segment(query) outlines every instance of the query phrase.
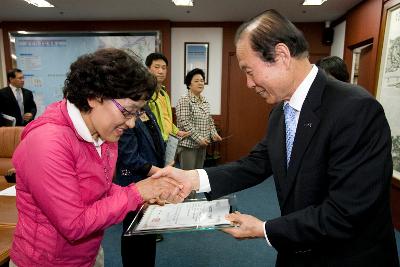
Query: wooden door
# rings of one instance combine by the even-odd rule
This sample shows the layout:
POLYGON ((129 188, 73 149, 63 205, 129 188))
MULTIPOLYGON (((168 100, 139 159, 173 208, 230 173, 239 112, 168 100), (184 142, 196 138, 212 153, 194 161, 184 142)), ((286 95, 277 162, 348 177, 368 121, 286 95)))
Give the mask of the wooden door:
POLYGON ((226 140, 226 153, 225 158, 227 162, 239 159, 244 156, 262 139, 266 132, 268 117, 271 110, 272 106, 267 104, 264 99, 257 95, 253 89, 247 88, 245 75, 239 68, 235 53, 230 53, 229 57, 228 72, 229 80, 227 96, 227 134, 232 136, 226 140))
POLYGON ((370 71, 371 67, 370 65, 372 53, 372 45, 369 45, 361 50, 359 58, 358 76, 358 80, 357 84, 363 87, 369 91, 369 92, 373 93, 373 86, 370 82, 370 78, 371 76, 370 71))

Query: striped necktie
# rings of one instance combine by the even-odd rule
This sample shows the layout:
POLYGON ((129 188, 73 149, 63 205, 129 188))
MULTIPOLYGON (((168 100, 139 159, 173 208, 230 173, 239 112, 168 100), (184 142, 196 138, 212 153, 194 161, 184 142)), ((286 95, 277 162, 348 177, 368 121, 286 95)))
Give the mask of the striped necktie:
POLYGON ((20 108, 21 115, 23 118, 24 112, 24 107, 22 95, 22 90, 19 88, 17 88, 16 91, 16 99, 18 103, 19 108, 20 108))

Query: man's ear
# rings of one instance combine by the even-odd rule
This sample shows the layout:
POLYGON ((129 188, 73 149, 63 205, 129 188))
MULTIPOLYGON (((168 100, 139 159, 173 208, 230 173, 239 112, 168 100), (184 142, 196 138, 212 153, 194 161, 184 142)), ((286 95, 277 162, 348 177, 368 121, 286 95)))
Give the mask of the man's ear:
POLYGON ((282 43, 278 43, 275 47, 275 61, 281 61, 284 65, 289 66, 291 57, 290 51, 286 44, 282 43))

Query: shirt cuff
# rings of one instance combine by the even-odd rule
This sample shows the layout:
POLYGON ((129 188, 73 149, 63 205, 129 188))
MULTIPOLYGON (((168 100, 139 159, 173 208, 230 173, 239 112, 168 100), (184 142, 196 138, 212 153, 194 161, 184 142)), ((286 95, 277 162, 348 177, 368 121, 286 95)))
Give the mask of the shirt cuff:
POLYGON ((268 238, 266 231, 266 226, 265 228, 266 224, 266 220, 264 223, 264 230, 263 228, 264 232, 264 235, 268 245, 271 247, 272 247, 272 246, 268 238))
POLYGON ((211 191, 211 187, 209 181, 209 179, 207 173, 204 169, 196 169, 197 172, 199 176, 199 189, 195 192, 200 193, 202 193, 207 192, 207 193, 211 191))

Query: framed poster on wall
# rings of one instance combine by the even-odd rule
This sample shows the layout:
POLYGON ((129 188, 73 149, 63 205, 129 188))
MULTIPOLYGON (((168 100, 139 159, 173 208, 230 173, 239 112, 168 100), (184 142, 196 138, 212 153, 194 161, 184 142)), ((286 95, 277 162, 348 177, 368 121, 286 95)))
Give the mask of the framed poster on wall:
POLYGON ((380 45, 378 54, 380 63, 378 71, 379 75, 377 86, 376 97, 383 106, 391 129, 392 139, 393 174, 396 179, 400 180, 400 121, 398 117, 400 113, 400 28, 400 0, 396 0, 394 1, 388 1, 384 6, 384 10, 382 18, 382 27, 380 36, 380 45))
POLYGON ((201 43, 203 42, 185 42, 184 45, 185 49, 184 70, 184 77, 185 77, 187 73, 195 68, 199 68, 203 70, 205 74, 205 84, 208 84, 208 76, 209 48, 209 43, 207 42, 201 43))
POLYGON ((25 76, 25 87, 33 91, 38 111, 37 116, 41 115, 48 105, 63 98, 62 90, 67 73, 71 63, 75 61, 78 57, 84 54, 93 52, 99 49, 112 47, 135 53, 139 57, 144 61, 147 55, 151 53, 160 51, 161 37, 159 31, 143 32, 138 32, 10 32, 10 46, 13 60, 12 65, 22 70, 25 76))

